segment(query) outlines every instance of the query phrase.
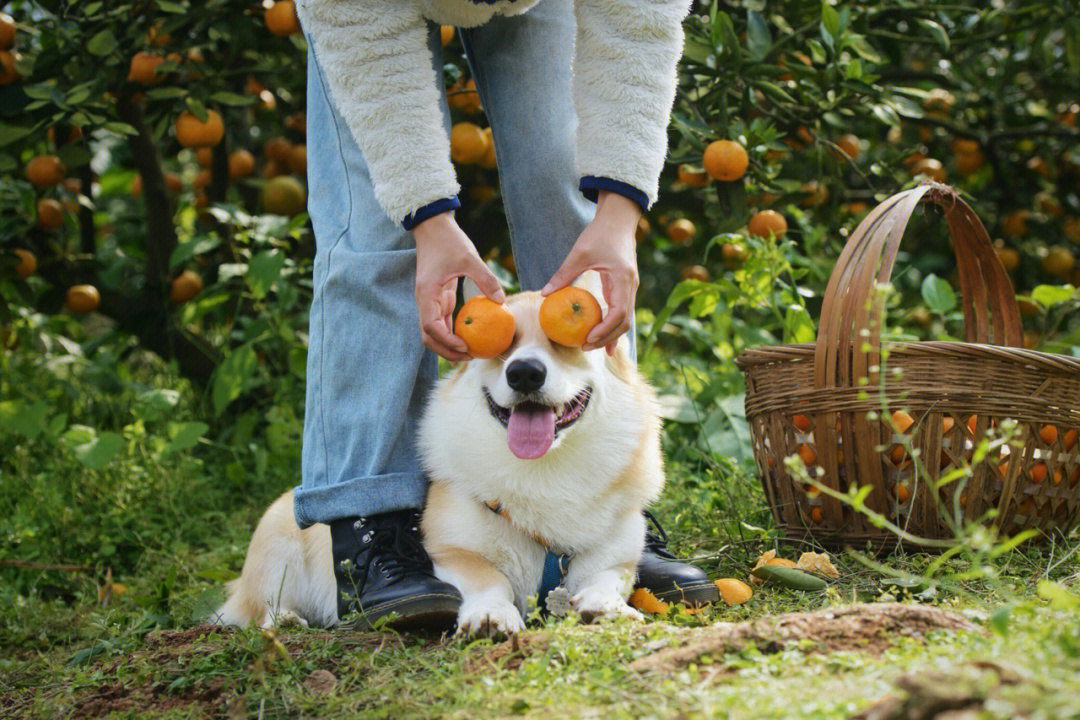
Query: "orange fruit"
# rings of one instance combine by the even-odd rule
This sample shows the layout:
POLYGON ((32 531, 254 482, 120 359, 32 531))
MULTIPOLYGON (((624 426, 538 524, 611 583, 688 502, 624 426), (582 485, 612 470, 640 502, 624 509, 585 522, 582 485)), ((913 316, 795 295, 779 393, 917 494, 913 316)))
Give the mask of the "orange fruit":
POLYGON ((1065 433, 1063 444, 1065 451, 1070 451, 1075 446, 1080 434, 1077 429, 1070 429, 1065 433))
POLYGON ((143 191, 143 184, 141 174, 136 174, 133 178, 130 185, 130 192, 132 196, 136 198, 140 197, 143 191))
POLYGON ((196 190, 201 190, 210 184, 212 180, 212 171, 209 169, 204 169, 197 173, 192 182, 192 187, 196 190))
POLYGON ((304 210, 306 206, 306 192, 302 184, 292 176, 280 176, 271 179, 267 182, 262 191, 261 200, 263 208, 266 212, 286 216, 296 215, 304 210))
POLYGON ((823 520, 823 511, 820 506, 816 506, 811 509, 810 516, 813 523, 820 524, 823 520))
POLYGON ((191 111, 184 111, 178 118, 175 125, 176 138, 183 147, 211 147, 218 144, 224 136, 224 125, 221 117, 215 110, 207 110, 207 118, 206 122, 200 121, 191 111))
POLYGON ((721 257, 726 267, 733 269, 740 268, 749 255, 748 251, 741 245, 732 243, 724 243, 721 247, 721 257))
POLYGON ((97 289, 92 285, 85 284, 70 287, 67 291, 65 301, 65 306, 67 310, 75 314, 87 314, 94 311, 100 305, 100 295, 97 289))
POLYGON ((36 204, 36 227, 43 230, 54 230, 61 227, 64 221, 63 207, 57 200, 49 198, 40 198, 36 204))
POLYGON ((792 421, 795 427, 801 432, 808 432, 811 428, 811 420, 805 415, 801 414, 797 414, 792 417, 792 421))
POLYGON ((454 26, 448 25, 441 25, 440 30, 441 45, 444 47, 451 43, 455 35, 455 30, 454 26))
POLYGON ((688 265, 683 268, 680 274, 681 279, 686 280, 695 280, 703 282, 708 282, 711 277, 709 271, 704 266, 698 265, 688 265))
POLYGON ((954 420, 951 416, 947 416, 942 419, 942 425, 943 433, 949 433, 953 428, 955 424, 954 420))
POLYGON ((963 175, 969 175, 975 173, 985 165, 985 155, 980 151, 966 153, 959 153, 954 156, 954 165, 959 173, 963 175))
POLYGON ((1022 237, 1028 234, 1028 229, 1026 223, 1030 213, 1024 209, 1019 209, 1011 212, 1002 220, 1001 227, 1002 233, 1009 237, 1022 237))
POLYGON ((1026 167, 1035 172, 1044 178, 1048 178, 1051 174, 1051 170, 1046 160, 1039 156, 1034 156, 1027 161, 1026 167))
POLYGON ((276 160, 268 160, 263 167, 262 174, 264 178, 271 179, 288 174, 288 169, 287 164, 276 160))
POLYGON ((450 139, 451 155, 454 162, 461 164, 474 164, 479 162, 484 156, 487 151, 489 140, 480 127, 474 123, 465 121, 457 123, 451 128, 450 139))
POLYGON ((170 288, 170 301, 174 304, 181 304, 194 298, 203 288, 203 282, 201 276, 191 270, 184 270, 182 273, 172 280, 170 288))
POLYGON ((15 45, 17 32, 15 23, 12 17, 4 13, 0 13, 0 49, 9 49, 15 45))
POLYGON ((898 502, 902 504, 911 498, 911 491, 904 483, 896 483, 893 488, 894 495, 896 496, 898 502))
POLYGON ((801 186, 801 192, 805 195, 800 202, 800 206, 808 208, 817 207, 825 204, 829 198, 829 190, 825 185, 817 181, 809 181, 801 186))
POLYGON ((278 136, 267 141, 263 147, 263 153, 266 158, 287 164, 292 148, 292 143, 284 137, 278 136))
POLYGON ((744 603, 753 596, 753 592, 749 585, 740 580, 732 578, 722 578, 714 581, 719 591, 722 600, 728 605, 735 605, 744 603))
MULTIPOLYGON (((82 128, 78 126, 72 125, 69 130, 67 138, 64 142, 64 144, 69 144, 77 141, 83 138, 84 134, 82 128)), ((46 136, 49 141, 55 144, 56 142, 56 127, 49 127, 46 133, 46 136)))
POLYGON ((1057 217, 1063 214, 1064 210, 1059 201, 1050 193, 1045 191, 1039 193, 1035 196, 1039 209, 1044 213, 1050 216, 1057 217))
POLYGON ((1040 430, 1039 435, 1043 443, 1047 445, 1053 445, 1057 440, 1059 434, 1056 426, 1052 424, 1048 424, 1043 426, 1040 430))
POLYGON ((813 447, 806 443, 801 443, 798 448, 798 454, 804 465, 809 466, 816 464, 817 458, 817 454, 813 447))
POLYGON ((285 123, 286 128, 293 130, 302 134, 306 134, 306 114, 302 111, 297 111, 286 118, 285 123))
POLYGON ((272 34, 283 37, 302 32, 293 0, 279 0, 263 13, 265 24, 272 34))
POLYGON ((584 345, 589 334, 602 318, 602 311, 598 301, 588 290, 573 286, 568 286, 552 293, 545 298, 539 310, 539 322, 546 336, 554 342, 569 347, 580 347, 584 345))
POLYGON ((24 279, 34 274, 37 268, 37 262, 35 254, 28 250, 18 248, 13 251, 19 259, 19 263, 15 266, 15 270, 19 277, 24 279))
POLYGON ((206 208, 209 204, 209 200, 208 195, 204 192, 201 191, 197 193, 192 206, 196 209, 202 209, 206 208))
POLYGON ((997 247, 996 252, 998 257, 1006 271, 1010 272, 1018 267, 1021 259, 1018 251, 1010 247, 997 247))
POLYGON ((668 603, 661 601, 652 593, 644 588, 637 588, 632 594, 628 601, 631 606, 644 612, 652 614, 666 614, 669 607, 668 603))
POLYGON ((147 33, 146 40, 149 45, 161 46, 169 44, 172 40, 171 35, 162 32, 163 22, 160 21, 151 26, 147 33))
POLYGON ((230 154, 228 162, 230 180, 249 176, 254 172, 256 165, 256 161, 252 153, 245 149, 239 149, 230 154))
POLYGON ((1073 268, 1076 262, 1075 257, 1069 249, 1059 246, 1051 247, 1042 261, 1042 267, 1049 274, 1065 278, 1073 268))
POLYGON ((8 50, 0 50, 0 86, 4 86, 9 85, 21 79, 21 75, 16 68, 15 64, 19 57, 8 50))
POLYGON ((1033 466, 1029 472, 1032 483, 1037 484, 1041 483, 1046 477, 1048 469, 1045 463, 1041 462, 1033 466))
POLYGON ((180 177, 176 173, 170 172, 164 172, 164 179, 167 191, 175 194, 181 192, 183 189, 183 183, 180 177))
POLYGON ((157 74, 157 68, 165 61, 163 57, 146 52, 137 52, 131 57, 129 72, 127 77, 128 81, 148 85, 155 84, 164 78, 157 74))
POLYGON ((835 143, 844 157, 853 160, 857 159, 861 152, 861 148, 859 138, 853 134, 849 133, 840 136, 836 139, 835 143))
POLYGON ((514 316, 507 307, 484 296, 475 296, 465 303, 459 311, 454 323, 454 333, 465 341, 469 354, 476 358, 494 358, 507 350, 513 341, 515 326, 514 316))
POLYGON ((914 164, 911 170, 912 174, 917 175, 925 175, 935 181, 943 183, 947 180, 948 174, 944 167, 940 161, 932 158, 926 158, 914 164))
POLYGON ((1063 221, 1062 229, 1065 237, 1074 243, 1080 243, 1080 217, 1070 216, 1063 221))
POLYGON ((1069 477, 1069 487, 1071 488, 1076 486, 1080 480, 1080 465, 1079 467, 1074 468, 1069 477))
POLYGON ((783 215, 776 211, 771 209, 760 211, 754 214, 750 219, 748 223, 748 231, 753 235, 764 237, 768 237, 773 236, 777 238, 781 238, 786 234, 787 228, 787 223, 783 215))
POLYGON ((734 181, 744 177, 749 165, 749 159, 746 149, 739 143, 729 140, 718 140, 710 143, 703 152, 702 163, 707 174, 715 179, 723 181, 734 181))
POLYGON ((638 243, 646 240, 651 230, 651 225, 646 217, 643 216, 639 218, 635 232, 635 238, 638 243))
POLYGON ((678 168, 678 180, 691 187, 704 187, 708 185, 709 181, 708 173, 702 168, 687 164, 681 164, 678 168))
POLYGON ((789 559, 778 557, 773 557, 764 564, 769 565, 791 568, 797 568, 797 563, 789 559))
POLYGON ((898 432, 907 433, 914 423, 913 418, 907 413, 901 410, 897 410, 892 413, 892 421, 895 428, 898 432))
POLYGON ((25 176, 35 187, 42 188, 52 186, 62 182, 66 174, 66 168, 63 162, 55 155, 39 155, 30 160, 27 164, 25 170, 25 176))
POLYGON ((493 170, 497 168, 497 161, 491 128, 486 126, 483 130, 487 140, 487 149, 479 162, 480 167, 489 170, 493 170))
POLYGON ((953 151, 958 154, 973 153, 980 151, 980 145, 978 141, 970 138, 957 138, 952 144, 953 151))
POLYGON ((481 112, 483 110, 475 82, 474 78, 469 78, 462 87, 463 92, 460 95, 460 107, 465 113, 474 114, 481 112))
POLYGON ((902 468, 907 467, 911 462, 906 460, 907 454, 906 447, 900 444, 895 444, 890 451, 890 457, 894 465, 898 466, 902 468))
POLYGON ((307 172, 307 167, 306 144, 298 144, 293 146, 288 158, 288 164, 291 171, 297 175, 306 176, 307 172))
POLYGON ((198 164, 202 167, 207 168, 211 167, 213 160, 213 150, 209 147, 203 147, 196 149, 196 157, 198 164))
POLYGON ((685 218, 681 218, 674 221, 667 226, 666 231, 667 237, 673 242, 677 244, 684 244, 690 242, 696 233, 696 228, 692 221, 685 218))

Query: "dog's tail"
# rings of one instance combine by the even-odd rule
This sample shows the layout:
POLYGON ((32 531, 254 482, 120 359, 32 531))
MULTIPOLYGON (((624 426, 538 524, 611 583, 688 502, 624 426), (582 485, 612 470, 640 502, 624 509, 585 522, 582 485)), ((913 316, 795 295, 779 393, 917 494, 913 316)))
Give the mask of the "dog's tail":
POLYGON ((252 603, 245 595, 241 577, 226 584, 227 600, 206 620, 212 624, 231 626, 245 626, 258 619, 262 612, 258 603, 252 603))

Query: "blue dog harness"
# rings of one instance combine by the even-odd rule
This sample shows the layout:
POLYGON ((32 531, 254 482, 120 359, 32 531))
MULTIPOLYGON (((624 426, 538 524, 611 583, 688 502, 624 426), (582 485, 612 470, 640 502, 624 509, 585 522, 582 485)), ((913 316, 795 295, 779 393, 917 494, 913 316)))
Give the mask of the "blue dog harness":
MULTIPOLYGON (((538 536, 528 533, 531 538, 547 550, 539 588, 537 602, 542 611, 548 611, 546 602, 550 593, 561 586, 569 563, 570 555, 553 553, 546 541, 538 536)), ((486 506, 493 512, 512 523, 512 519, 505 509, 497 502, 485 502, 486 506)))

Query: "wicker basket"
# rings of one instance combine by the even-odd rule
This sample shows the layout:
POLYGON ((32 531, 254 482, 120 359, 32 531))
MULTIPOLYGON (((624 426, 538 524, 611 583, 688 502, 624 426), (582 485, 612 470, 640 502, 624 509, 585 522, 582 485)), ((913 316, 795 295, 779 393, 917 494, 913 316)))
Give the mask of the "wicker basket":
MULTIPOLYGON (((852 235, 829 279, 816 344, 768 346, 748 351, 735 360, 747 379, 746 406, 757 466, 778 526, 790 538, 811 538, 826 546, 896 547, 898 535, 871 522, 842 502, 791 478, 783 459, 799 453, 823 485, 846 493, 850 483, 873 487, 865 503, 917 538, 945 541, 955 536, 947 519, 979 520, 992 508, 998 511, 992 522, 1009 533, 1036 527, 1045 536, 1068 532, 1080 515, 1080 448, 1074 428, 1080 428, 1080 359, 1023 350, 1020 317, 1012 286, 979 219, 950 186, 928 183, 891 197, 869 213, 852 235), (934 203, 943 209, 957 257, 967 342, 922 342, 887 345, 884 360, 881 354, 882 297, 875 288, 889 280, 907 223, 919 203, 934 203), (1003 419, 1017 420, 1022 450, 1006 446, 972 466, 973 474, 935 490, 935 481, 972 460, 976 443, 1003 419), (887 417, 901 408, 915 421, 904 437, 895 424, 867 417, 887 417), (913 462, 908 448, 917 448, 919 461, 913 462)), ((938 544, 907 540, 904 544, 917 546, 938 544)))

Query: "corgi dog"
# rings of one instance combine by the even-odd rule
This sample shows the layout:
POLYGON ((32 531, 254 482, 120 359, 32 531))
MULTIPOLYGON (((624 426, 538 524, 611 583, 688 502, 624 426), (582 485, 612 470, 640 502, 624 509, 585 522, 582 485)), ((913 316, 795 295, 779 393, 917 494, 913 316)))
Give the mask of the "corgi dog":
MULTIPOLYGON (((468 360, 440 380, 433 391, 420 424, 417 443, 430 483, 420 528, 436 577, 457 587, 462 597, 457 620, 458 633, 490 635, 523 631, 530 598, 537 594, 552 554, 560 556, 558 580, 574 609, 585 619, 619 616, 642 618, 627 602, 645 543, 644 509, 660 495, 664 482, 660 437, 661 422, 654 392, 637 371, 624 336, 612 356, 602 349, 588 352, 556 344, 546 337, 539 323, 540 293, 523 291, 506 299, 515 319, 514 343, 497 358, 468 360)), ((297 528, 290 491, 272 505, 256 528, 240 578, 229 585, 228 599, 213 619, 219 623, 272 625, 288 619, 323 626, 337 624, 337 597, 328 525, 297 528)), ((597 275, 590 271, 576 282, 602 301, 597 275)))

